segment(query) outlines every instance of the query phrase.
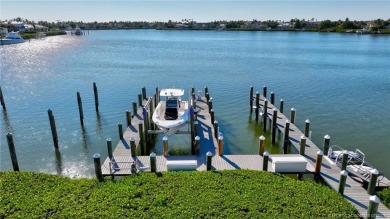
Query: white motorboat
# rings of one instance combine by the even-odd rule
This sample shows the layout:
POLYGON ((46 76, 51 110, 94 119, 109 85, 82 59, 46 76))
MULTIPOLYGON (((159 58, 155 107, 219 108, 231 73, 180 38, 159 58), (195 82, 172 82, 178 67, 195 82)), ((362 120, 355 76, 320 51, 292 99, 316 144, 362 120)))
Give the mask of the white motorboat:
POLYGON ((186 124, 189 118, 189 112, 188 101, 182 101, 181 98, 184 94, 184 89, 162 89, 160 92, 160 97, 166 97, 166 100, 160 101, 155 110, 152 117, 153 122, 163 131, 169 136, 178 132, 180 128, 186 124))
POLYGON ((4 45, 13 44, 22 43, 26 41, 21 37, 22 36, 18 33, 20 32, 10 32, 8 33, 7 33, 6 37, 0 40, 0 45, 4 45))
MULTIPOLYGON (((343 154, 348 154, 348 158, 347 162, 346 171, 351 175, 361 179, 362 181, 367 183, 370 179, 370 175, 371 171, 375 169, 371 164, 366 161, 365 160, 365 154, 358 149, 354 151, 347 151, 336 145, 330 147, 328 154, 328 158, 332 160, 337 166, 341 167, 342 165, 343 158, 343 154)), ((382 176, 379 180, 383 179, 383 173, 378 170, 379 172, 379 176, 382 176)))
POLYGON ((83 35, 83 32, 79 26, 76 26, 74 33, 76 35, 83 35))

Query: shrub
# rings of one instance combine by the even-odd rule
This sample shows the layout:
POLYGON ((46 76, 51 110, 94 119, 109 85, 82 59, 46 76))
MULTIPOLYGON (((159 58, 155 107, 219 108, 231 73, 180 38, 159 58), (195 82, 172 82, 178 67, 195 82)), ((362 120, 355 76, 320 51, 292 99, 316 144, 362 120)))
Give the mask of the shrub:
POLYGON ((357 210, 340 195, 330 188, 317 184, 312 181, 300 181, 268 172, 244 170, 232 170, 234 171, 202 172, 165 172, 156 174, 150 173, 142 173, 137 176, 128 176, 116 181, 107 180, 101 183, 94 179, 72 179, 53 175, 27 172, 0 172, 0 190, 2 194, 0 198, 0 218, 43 218, 47 217, 62 218, 120 218, 124 217, 141 218, 255 218, 326 218, 333 214, 343 215, 355 215, 357 210))

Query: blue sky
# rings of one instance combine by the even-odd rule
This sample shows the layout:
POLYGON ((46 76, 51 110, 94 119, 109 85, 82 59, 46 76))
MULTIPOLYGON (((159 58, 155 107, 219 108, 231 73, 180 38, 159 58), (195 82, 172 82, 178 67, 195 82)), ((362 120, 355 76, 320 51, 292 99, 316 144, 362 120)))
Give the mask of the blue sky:
POLYGON ((354 1, 350 0, 342 1, 333 0, 327 1, 312 0, 300 1, 263 1, 259 0, 255 1, 190 1, 184 0, 178 1, 110 1, 106 0, 94 1, 90 0, 78 1, 55 0, 49 1, 21 0, 0 0, 1 13, 0 20, 8 20, 13 18, 20 17, 36 21, 42 20, 49 21, 82 21, 86 22, 97 21, 128 21, 167 21, 170 19, 174 21, 179 21, 183 19, 194 19, 195 21, 202 22, 218 20, 283 20, 288 21, 292 18, 326 20, 324 19, 337 20, 344 20, 348 17, 351 20, 370 20, 380 18, 388 20, 390 17, 390 0, 372 1, 354 1))

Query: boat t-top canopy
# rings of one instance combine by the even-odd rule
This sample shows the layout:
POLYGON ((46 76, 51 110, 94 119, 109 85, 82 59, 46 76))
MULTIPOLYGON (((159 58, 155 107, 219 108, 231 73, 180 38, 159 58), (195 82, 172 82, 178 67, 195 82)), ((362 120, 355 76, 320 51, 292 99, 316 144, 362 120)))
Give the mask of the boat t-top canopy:
POLYGON ((182 89, 162 89, 160 92, 160 96, 171 97, 180 97, 184 95, 184 90, 182 89))

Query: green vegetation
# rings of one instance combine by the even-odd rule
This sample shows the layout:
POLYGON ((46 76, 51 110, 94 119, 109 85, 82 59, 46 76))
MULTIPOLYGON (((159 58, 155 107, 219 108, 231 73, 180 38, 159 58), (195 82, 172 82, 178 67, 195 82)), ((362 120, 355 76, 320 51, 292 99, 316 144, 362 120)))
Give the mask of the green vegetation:
POLYGON ((383 204, 389 208, 390 208, 390 188, 387 188, 382 191, 378 192, 378 196, 383 204))
MULTIPOLYGON (((33 31, 29 32, 26 32, 21 34, 21 35, 24 39, 28 39, 37 38, 40 36, 41 32, 38 32, 33 31)), ((61 30, 51 30, 53 31, 44 32, 45 36, 49 36, 62 35, 66 35, 67 33, 65 31, 61 30)))
POLYGON ((61 218, 121 218, 125 217, 138 218, 202 218, 207 217, 238 218, 327 218, 330 214, 345 215, 353 215, 357 213, 353 206, 340 195, 329 188, 310 181, 300 181, 279 175, 267 172, 244 170, 237 170, 233 171, 205 172, 165 172, 156 174, 150 173, 142 173, 137 176, 125 177, 117 181, 107 180, 101 183, 94 179, 72 179, 48 174, 25 172, 0 172, 0 218, 44 218, 48 217, 61 218))

